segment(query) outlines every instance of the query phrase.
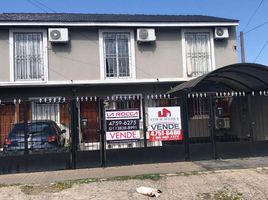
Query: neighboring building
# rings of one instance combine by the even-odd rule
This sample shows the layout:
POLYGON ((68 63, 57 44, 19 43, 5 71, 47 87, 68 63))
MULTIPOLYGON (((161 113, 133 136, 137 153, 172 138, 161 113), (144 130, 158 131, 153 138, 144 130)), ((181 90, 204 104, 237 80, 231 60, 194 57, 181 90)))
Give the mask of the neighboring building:
MULTIPOLYGON (((28 119, 43 119, 45 114, 49 114, 50 118, 60 124, 68 127, 70 123, 68 112, 69 107, 68 103, 62 104, 55 103, 43 104, 39 102, 39 98, 70 97, 75 93, 76 96, 100 97, 113 96, 144 96, 148 94, 162 94, 178 84, 209 72, 213 70, 230 64, 237 63, 236 28, 238 20, 196 15, 124 15, 102 14, 54 14, 34 13, 30 14, 18 13, 0 14, 0 99, 12 98, 21 99, 29 98, 33 101, 28 107, 29 112, 28 119)), ((80 141, 91 142, 97 142, 99 138, 97 131, 99 124, 99 106, 97 101, 80 102, 79 108, 80 118, 85 118, 89 120, 89 125, 81 129, 80 141)), ((10 108, 6 103, 5 110, 0 108, 0 118, 1 144, 10 128, 10 124, 20 121, 23 109, 20 105, 10 105, 10 108)), ((141 108, 141 98, 135 98, 122 105, 116 104, 110 105, 110 109, 121 108, 141 108)))

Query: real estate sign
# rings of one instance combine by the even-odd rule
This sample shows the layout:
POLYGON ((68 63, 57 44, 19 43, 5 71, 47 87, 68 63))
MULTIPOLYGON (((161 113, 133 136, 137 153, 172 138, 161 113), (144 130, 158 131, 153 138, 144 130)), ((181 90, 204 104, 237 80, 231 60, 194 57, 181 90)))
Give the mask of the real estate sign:
POLYGON ((121 142, 138 141, 140 138, 139 122, 140 116, 139 110, 114 110, 112 111, 106 111, 106 140, 108 143, 117 142, 121 142))
POLYGON ((157 141, 176 140, 182 140, 181 119, 181 111, 179 106, 175 106, 177 107, 149 107, 148 110, 148 125, 149 141, 157 141))

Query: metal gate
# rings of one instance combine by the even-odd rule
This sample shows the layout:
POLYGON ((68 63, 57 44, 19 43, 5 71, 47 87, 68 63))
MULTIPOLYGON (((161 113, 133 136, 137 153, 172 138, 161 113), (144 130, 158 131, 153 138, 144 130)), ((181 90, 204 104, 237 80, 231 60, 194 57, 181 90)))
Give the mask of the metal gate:
POLYGON ((167 95, 149 95, 145 96, 139 95, 114 95, 116 96, 107 97, 104 102, 105 130, 105 140, 104 144, 105 150, 104 158, 103 162, 107 165, 130 164, 145 163, 160 162, 184 160, 185 156, 184 153, 185 151, 183 142, 178 140, 171 140, 167 141, 160 139, 151 140, 148 129, 149 124, 149 114, 148 110, 151 108, 164 108, 168 109, 173 106, 181 107, 181 102, 180 98, 171 98, 167 95), (133 114, 133 116, 125 117, 122 115, 130 115, 133 114), (118 118, 114 117, 117 115, 121 116, 118 118))
POLYGON ((9 173, 29 171, 52 170, 57 166, 57 169, 63 169, 70 168, 70 151, 71 117, 69 107, 70 109, 70 101, 65 98, 59 97, 48 98, 35 98, 23 101, 19 99, 8 100, 0 102, 0 126, 1 140, 0 151, 0 173, 9 173))
POLYGON ((262 92, 247 94, 244 92, 229 92, 207 93, 192 93, 188 94, 188 120, 190 159, 193 160, 199 160, 208 159, 245 157, 259 155, 267 155, 268 150, 267 147, 268 137, 267 133, 268 127, 266 120, 268 116, 268 109, 267 105, 268 101, 267 94, 265 96, 263 90, 262 92))
POLYGON ((268 115, 268 91, 260 91, 249 94, 242 92, 196 93, 183 94, 177 97, 161 94, 149 94, 115 95, 102 98, 94 96, 83 96, 67 98, 63 97, 55 97, 37 98, 0 100, 0 173, 6 173, 92 167, 123 165, 143 163, 169 162, 187 160, 196 160, 264 155, 268 155, 268 125, 267 121, 268 115))

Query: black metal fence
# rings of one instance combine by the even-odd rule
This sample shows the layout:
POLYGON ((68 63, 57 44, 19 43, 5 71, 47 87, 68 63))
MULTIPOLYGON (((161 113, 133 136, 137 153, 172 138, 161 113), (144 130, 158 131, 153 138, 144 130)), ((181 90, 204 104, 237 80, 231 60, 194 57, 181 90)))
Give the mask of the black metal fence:
POLYGON ((188 114, 190 150, 191 159, 202 159, 206 157, 219 158, 223 158, 240 157, 260 155, 267 155, 268 150, 267 146, 268 142, 267 138, 268 134, 267 130, 268 126, 266 122, 268 118, 268 96, 266 91, 259 91, 246 94, 245 92, 221 92, 208 94, 204 93, 194 93, 188 94, 188 114))
POLYGON ((268 133, 268 91, 259 91, 248 94, 241 92, 203 93, 192 93, 182 94, 177 97, 161 94, 148 94, 117 95, 105 97, 86 96, 73 98, 55 97, 4 100, 0 100, 0 173, 6 173, 76 168, 106 166, 129 164, 193 160, 262 155, 267 155, 268 133))

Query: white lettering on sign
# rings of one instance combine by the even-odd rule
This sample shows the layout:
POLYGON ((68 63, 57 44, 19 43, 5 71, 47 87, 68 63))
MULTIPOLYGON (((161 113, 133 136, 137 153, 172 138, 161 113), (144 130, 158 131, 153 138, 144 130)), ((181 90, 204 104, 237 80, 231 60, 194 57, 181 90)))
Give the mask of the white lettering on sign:
POLYGON ((176 124, 168 123, 166 124, 155 124, 151 125, 152 130, 167 130, 178 129, 179 131, 180 127, 181 129, 180 124, 176 124))
POLYGON ((130 111, 106 111, 106 120, 119 119, 130 119, 128 118, 135 119, 139 119, 139 111, 137 110, 134 110, 130 111))
POLYGON ((174 140, 182 140, 181 121, 181 115, 180 108, 179 106, 176 106, 172 107, 149 107, 148 110, 148 125, 149 141, 155 141, 174 140))
POLYGON ((115 142, 122 141, 120 142, 129 141, 135 141, 140 139, 139 122, 140 117, 139 110, 109 110, 105 112, 106 122, 106 138, 107 142, 115 142))
POLYGON ((106 132, 106 140, 110 141, 115 140, 127 140, 140 139, 140 131, 118 131, 114 132, 106 132))

